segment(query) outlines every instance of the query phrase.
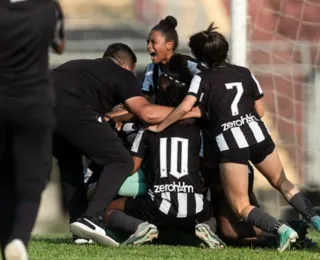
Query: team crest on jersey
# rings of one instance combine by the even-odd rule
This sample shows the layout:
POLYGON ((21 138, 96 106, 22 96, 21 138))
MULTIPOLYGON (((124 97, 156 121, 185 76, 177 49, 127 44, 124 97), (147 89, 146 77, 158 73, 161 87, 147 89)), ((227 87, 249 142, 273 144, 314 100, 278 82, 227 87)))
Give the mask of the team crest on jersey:
POLYGON ((259 121, 259 119, 255 116, 250 113, 251 114, 246 114, 245 116, 241 116, 240 119, 225 123, 220 126, 223 127, 223 131, 225 131, 231 128, 235 127, 239 127, 245 124, 249 124, 251 122, 255 121, 259 121))

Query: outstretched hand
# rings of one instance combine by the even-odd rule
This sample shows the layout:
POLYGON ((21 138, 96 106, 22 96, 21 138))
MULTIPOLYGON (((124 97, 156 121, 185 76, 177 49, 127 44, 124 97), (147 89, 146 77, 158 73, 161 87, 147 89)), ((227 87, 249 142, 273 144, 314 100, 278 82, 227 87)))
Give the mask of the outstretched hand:
POLYGON ((150 125, 152 126, 148 126, 148 127, 144 129, 155 133, 157 133, 161 132, 161 128, 160 130, 159 125, 150 125))

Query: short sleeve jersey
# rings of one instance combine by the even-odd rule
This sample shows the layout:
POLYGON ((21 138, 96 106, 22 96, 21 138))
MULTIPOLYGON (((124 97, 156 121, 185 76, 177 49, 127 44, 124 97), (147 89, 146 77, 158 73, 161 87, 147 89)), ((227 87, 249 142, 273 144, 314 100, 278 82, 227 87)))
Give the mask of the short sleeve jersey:
MULTIPOLYGON (((160 64, 157 64, 151 63, 147 65, 141 87, 143 94, 151 96, 157 93, 158 80, 159 76, 165 72, 165 68, 160 64)), ((193 76, 203 70, 203 65, 202 65, 195 59, 187 55, 183 55, 183 56, 187 61, 187 65, 193 76)))
POLYGON ((213 69, 204 71, 194 76, 187 94, 196 96, 198 100, 202 102, 206 114, 213 127, 210 129, 212 136, 216 137, 220 150, 236 148, 241 148, 261 142, 268 134, 267 130, 257 113, 255 109, 255 101, 263 97, 263 92, 259 83, 249 69, 242 67, 228 64, 228 65, 213 69))
POLYGON ((144 170, 146 175, 146 181, 148 192, 152 199, 157 205, 162 213, 176 217, 185 217, 197 214, 203 210, 203 197, 201 190, 199 172, 199 155, 201 144, 200 129, 195 125, 185 125, 177 123, 157 135, 148 131, 141 130, 136 137, 131 149, 133 155, 143 159, 144 170))
POLYGON ((116 104, 123 103, 128 99, 137 96, 141 96, 141 89, 135 76, 132 72, 125 69, 115 63, 110 59, 96 59, 94 60, 76 60, 70 61, 60 66, 53 70, 54 82, 57 98, 57 102, 58 106, 65 106, 76 107, 80 105, 87 104, 98 113, 104 113, 109 112, 116 104))

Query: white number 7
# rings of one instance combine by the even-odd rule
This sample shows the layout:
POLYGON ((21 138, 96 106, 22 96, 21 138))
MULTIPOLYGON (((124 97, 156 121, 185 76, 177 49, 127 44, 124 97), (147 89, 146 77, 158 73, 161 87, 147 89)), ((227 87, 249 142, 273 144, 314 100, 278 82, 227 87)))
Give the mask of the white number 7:
POLYGON ((243 87, 241 82, 235 82, 231 83, 225 83, 226 89, 233 89, 235 86, 237 90, 237 92, 233 101, 231 105, 231 111, 233 116, 235 116, 239 114, 238 104, 243 93, 243 87))

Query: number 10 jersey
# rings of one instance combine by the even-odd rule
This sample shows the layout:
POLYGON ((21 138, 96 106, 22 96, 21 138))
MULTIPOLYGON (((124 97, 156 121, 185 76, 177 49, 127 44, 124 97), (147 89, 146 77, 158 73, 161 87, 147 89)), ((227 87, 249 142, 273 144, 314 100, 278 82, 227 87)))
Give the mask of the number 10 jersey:
POLYGON ((199 156, 201 145, 200 129, 195 125, 177 123, 158 134, 141 130, 137 135, 131 149, 133 155, 143 159, 143 169, 146 175, 146 181, 149 198, 156 203, 160 211, 167 215, 179 218, 184 218, 197 215, 208 206, 208 202, 201 193, 199 166, 199 156))

